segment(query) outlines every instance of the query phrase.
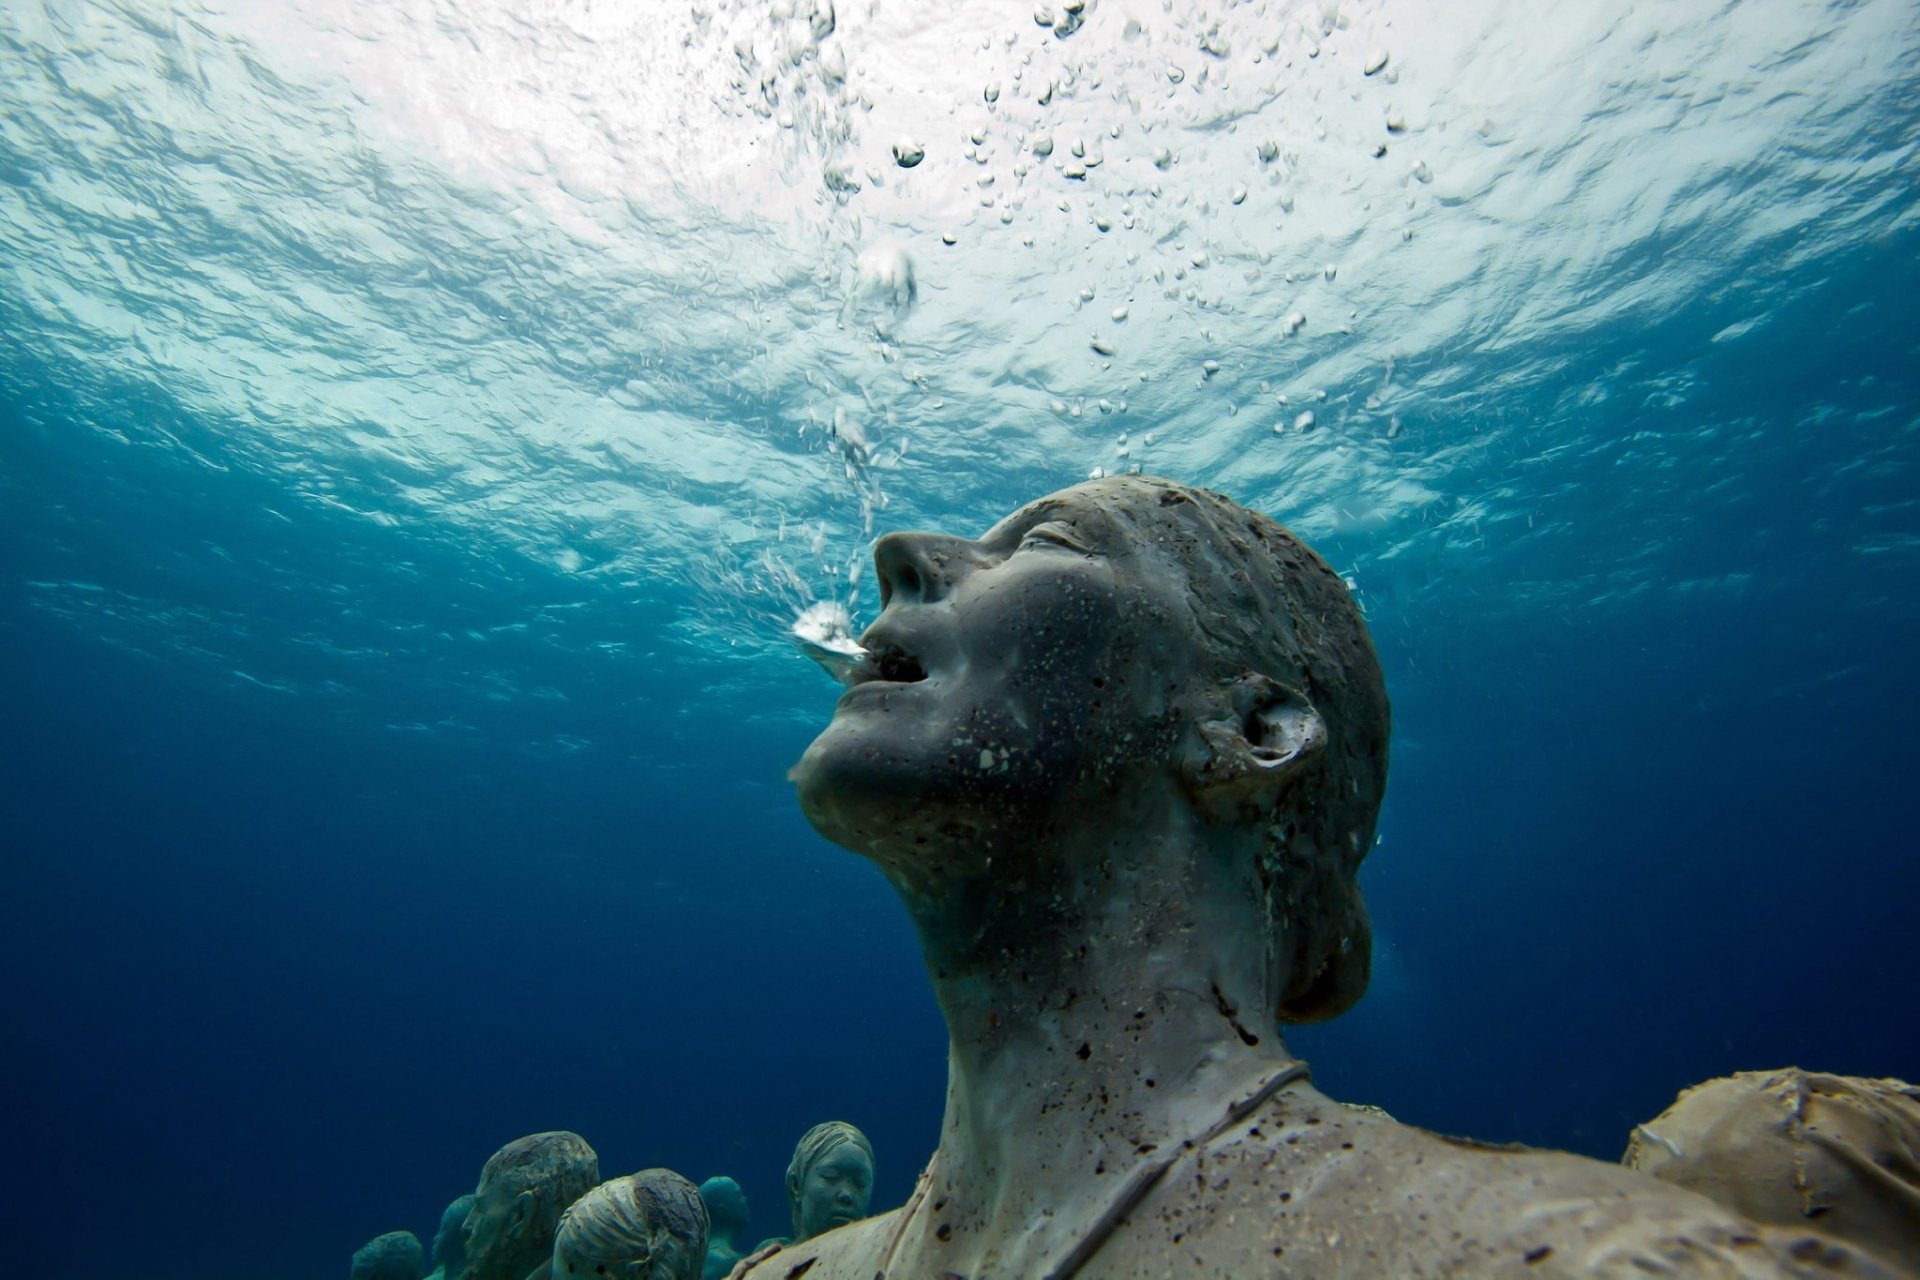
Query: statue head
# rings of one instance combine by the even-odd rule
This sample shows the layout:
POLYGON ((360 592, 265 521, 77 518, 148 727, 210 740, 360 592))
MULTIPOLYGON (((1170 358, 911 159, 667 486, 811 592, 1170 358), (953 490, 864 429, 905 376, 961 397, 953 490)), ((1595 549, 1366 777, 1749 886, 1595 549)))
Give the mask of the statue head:
POLYGON ((410 1231, 396 1231, 379 1236, 354 1253, 350 1273, 351 1280, 418 1280, 424 1270, 424 1252, 418 1239, 410 1231))
POLYGON ((909 900, 982 895, 982 886, 1095 873, 1045 862, 1123 804, 1156 797, 1158 820, 1233 853, 1265 911, 1264 946, 1280 1017, 1303 1022, 1341 1013, 1366 989, 1371 931, 1355 877, 1371 843, 1386 776, 1389 710, 1379 666, 1357 605, 1337 573, 1277 522, 1206 491, 1152 478, 1116 477, 1081 484, 1027 505, 977 539, 892 533, 875 544, 883 611, 861 639, 871 655, 794 771, 804 812, 825 836, 876 861, 909 900))
POLYGON ((733 1177, 717 1176, 704 1181, 698 1188, 699 1194, 706 1206, 710 1225, 710 1242, 731 1244, 735 1235, 746 1228, 750 1219, 749 1205, 742 1189, 733 1177))
POLYGON ((466 1240, 463 1227, 476 1199, 472 1192, 454 1199, 444 1211, 434 1238, 428 1261, 431 1267, 440 1272, 443 1280, 461 1280, 466 1256, 466 1240))
POLYGON ((706 1258, 709 1230, 708 1212, 697 1189, 688 1180, 667 1169, 652 1169, 604 1183, 581 1196, 563 1215, 554 1242, 551 1271, 555 1280, 698 1280, 706 1258))
POLYGON ((875 1167, 871 1144, 859 1129, 844 1121, 827 1121, 810 1128, 796 1146, 785 1179, 796 1243, 866 1216, 871 1197, 875 1167))
POLYGON ((599 1181, 596 1152, 578 1135, 564 1130, 522 1137, 499 1149, 486 1163, 464 1226, 467 1280, 521 1280, 550 1257, 559 1220, 564 1210, 599 1181))

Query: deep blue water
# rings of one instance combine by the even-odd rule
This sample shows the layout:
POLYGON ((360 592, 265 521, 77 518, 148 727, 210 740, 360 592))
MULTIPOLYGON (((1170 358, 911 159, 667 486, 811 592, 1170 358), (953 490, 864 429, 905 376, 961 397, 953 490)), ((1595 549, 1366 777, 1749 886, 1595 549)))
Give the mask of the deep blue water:
MULTIPOLYGON (((684 354, 658 335, 646 378, 698 408, 662 423, 617 400, 632 367, 569 301, 565 235, 534 218, 529 246, 449 246, 430 297, 464 299, 463 262, 512 318, 472 343, 492 360, 440 383, 440 311, 394 302, 379 271, 338 267, 341 297, 363 287, 413 372, 353 365, 250 373, 190 354, 253 333, 246 288, 208 265, 234 261, 301 276, 305 249, 268 263, 247 219, 206 196, 211 233, 182 231, 171 169, 89 152, 109 120, 145 155, 134 112, 87 94, 72 66, 0 139, 0 604, 0 1043, 7 1086, 9 1269, 105 1280, 321 1280, 378 1232, 432 1228, 498 1145, 542 1128, 582 1132, 609 1176, 653 1165, 741 1180, 761 1236, 785 1229, 780 1179, 795 1138, 819 1118, 855 1121, 878 1149, 877 1208, 903 1200, 938 1134, 945 1042, 907 925, 877 873, 810 832, 783 776, 830 710, 834 689, 778 636, 800 596, 834 594, 867 543, 860 516, 972 532, 1114 453, 1100 368, 1007 373, 986 359, 1008 336, 935 309, 961 288, 915 240, 929 299, 891 353, 844 338, 801 267, 756 282, 793 330, 775 338, 736 295, 681 294, 682 315, 713 326, 684 354), (816 390, 856 357, 875 436, 916 431, 881 490, 824 446, 816 390), (72 191, 124 184, 166 215, 128 238, 72 191), (893 399, 880 377, 905 358, 934 366, 943 401, 893 399), (155 303, 204 264, 205 309, 234 289, 235 317, 155 303), (122 252, 123 296, 80 268, 122 252), (761 554, 817 561, 793 588, 761 554), (805 521, 829 527, 826 553, 793 552, 805 521), (754 366, 755 344, 795 352, 791 369, 754 366), (615 428, 578 426, 579 404, 609 406, 615 428), (1048 409, 1081 391, 1087 419, 1048 409)), ((1783 1064, 1870 1075, 1920 1076, 1912 920, 1920 889, 1911 785, 1920 763, 1920 211, 1911 190, 1920 96, 1890 94, 1809 114, 1819 126, 1700 180, 1710 199, 1611 249, 1591 276, 1490 282, 1457 337, 1350 352, 1444 298, 1393 296, 1391 273, 1371 277, 1353 345, 1329 337, 1310 365, 1252 352, 1271 277, 1248 286, 1243 319, 1191 302, 1250 368, 1201 375, 1188 321, 1125 320, 1175 350, 1114 417, 1138 438, 1162 421, 1219 427, 1148 462, 1295 522, 1359 586, 1396 710, 1383 839, 1362 874, 1377 933, 1374 990, 1344 1019, 1288 1034, 1327 1092, 1435 1129, 1618 1157, 1631 1127, 1707 1076, 1783 1064), (1780 181, 1827 215, 1773 228, 1780 181), (1275 411, 1264 377, 1329 389, 1275 411), (1271 436, 1305 402, 1323 406, 1314 431, 1271 436)), ((358 213, 404 232, 424 189, 416 173, 358 213)), ((1415 247, 1493 206, 1493 188, 1436 206, 1415 247)), ((1568 244, 1617 224, 1569 201, 1540 227, 1568 244)), ((39 68, 44 32, 1 28, 11 69, 39 68)), ((1035 268, 1036 290, 1071 297, 1087 271, 1061 259, 1035 268)), ((1834 7, 1835 30, 1879 9, 1834 7)))

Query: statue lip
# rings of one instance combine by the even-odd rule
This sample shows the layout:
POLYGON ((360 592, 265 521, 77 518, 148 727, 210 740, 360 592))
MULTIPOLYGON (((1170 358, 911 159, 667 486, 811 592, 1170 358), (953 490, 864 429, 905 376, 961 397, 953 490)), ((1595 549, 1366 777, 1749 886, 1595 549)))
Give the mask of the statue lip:
POLYGON ((925 665, 919 657, 898 644, 875 640, 870 631, 863 639, 867 652, 864 658, 847 673, 849 689, 872 683, 909 684, 925 681, 929 674, 925 665))

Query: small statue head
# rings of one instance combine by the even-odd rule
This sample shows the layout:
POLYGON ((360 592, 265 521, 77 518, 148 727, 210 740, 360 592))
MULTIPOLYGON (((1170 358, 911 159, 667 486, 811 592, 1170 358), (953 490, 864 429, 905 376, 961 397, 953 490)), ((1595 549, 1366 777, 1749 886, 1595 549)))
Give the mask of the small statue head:
POLYGON ((860 1129, 843 1121, 829 1121, 814 1126, 799 1140, 787 1170, 785 1180, 796 1243, 865 1217, 871 1200, 875 1168, 872 1146, 860 1129))
POLYGON ((750 1218, 749 1206, 744 1192, 735 1179, 725 1176, 715 1176, 700 1184, 698 1191, 707 1208, 710 1225, 710 1242, 731 1245, 735 1236, 748 1225, 750 1218))
POLYGON ((466 1239, 463 1228, 476 1198, 472 1192, 457 1198, 446 1207, 435 1235, 428 1264, 440 1272, 444 1280, 461 1280, 466 1258, 466 1239))
POLYGON ((486 1163, 463 1229, 466 1242, 466 1276, 471 1280, 521 1280, 550 1256, 557 1227, 563 1211, 598 1182, 597 1154, 579 1135, 564 1130, 520 1137, 497 1151, 486 1163))
POLYGON ((1089 823, 1139 820, 1149 797, 1152 822, 1232 852, 1248 894, 1260 894, 1267 924, 1261 940, 1280 1018, 1308 1022, 1342 1013, 1367 987, 1371 934, 1356 877, 1372 841, 1386 776, 1389 711, 1381 672, 1359 609, 1341 578, 1284 527, 1221 496, 1163 480, 1121 476, 1084 483, 1027 505, 978 539, 891 533, 875 545, 883 611, 861 639, 870 655, 794 772, 804 812, 825 836, 876 861, 910 902, 985 901, 1008 886, 1095 874, 1095 869, 1048 865, 1049 850, 1084 846, 1089 823))
POLYGON ((698 1190, 688 1180, 667 1169, 652 1169, 606 1182, 581 1196, 563 1215, 555 1239, 551 1269, 554 1280, 699 1280, 705 1260, 709 1235, 709 1216, 698 1190))
POLYGON ((418 1239, 409 1231, 395 1231, 378 1237, 354 1253, 350 1272, 351 1280, 418 1280, 424 1269, 424 1252, 418 1239))

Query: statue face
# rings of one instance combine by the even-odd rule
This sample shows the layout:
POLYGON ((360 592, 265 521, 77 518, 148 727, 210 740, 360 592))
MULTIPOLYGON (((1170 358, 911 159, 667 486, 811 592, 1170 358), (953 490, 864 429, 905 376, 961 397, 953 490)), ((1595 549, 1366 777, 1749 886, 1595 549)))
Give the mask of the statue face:
POLYGON ((466 1275, 477 1280, 491 1280, 513 1264, 526 1247, 531 1201, 531 1195, 512 1195, 500 1184, 480 1187, 462 1229, 466 1247, 466 1275))
POLYGON ((1067 490, 1020 509, 978 540, 919 534, 890 534, 875 547, 884 608, 861 641, 873 654, 837 705, 833 720, 806 752, 793 774, 808 818, 831 840, 894 862, 1001 829, 1031 833, 1113 793, 1168 752, 1172 701, 1198 659, 1184 577, 1106 512, 1098 485, 1067 490))
POLYGON ((800 1228, 805 1239, 867 1216, 874 1174, 872 1165, 858 1148, 850 1143, 843 1143, 813 1165, 801 1185, 800 1228))

